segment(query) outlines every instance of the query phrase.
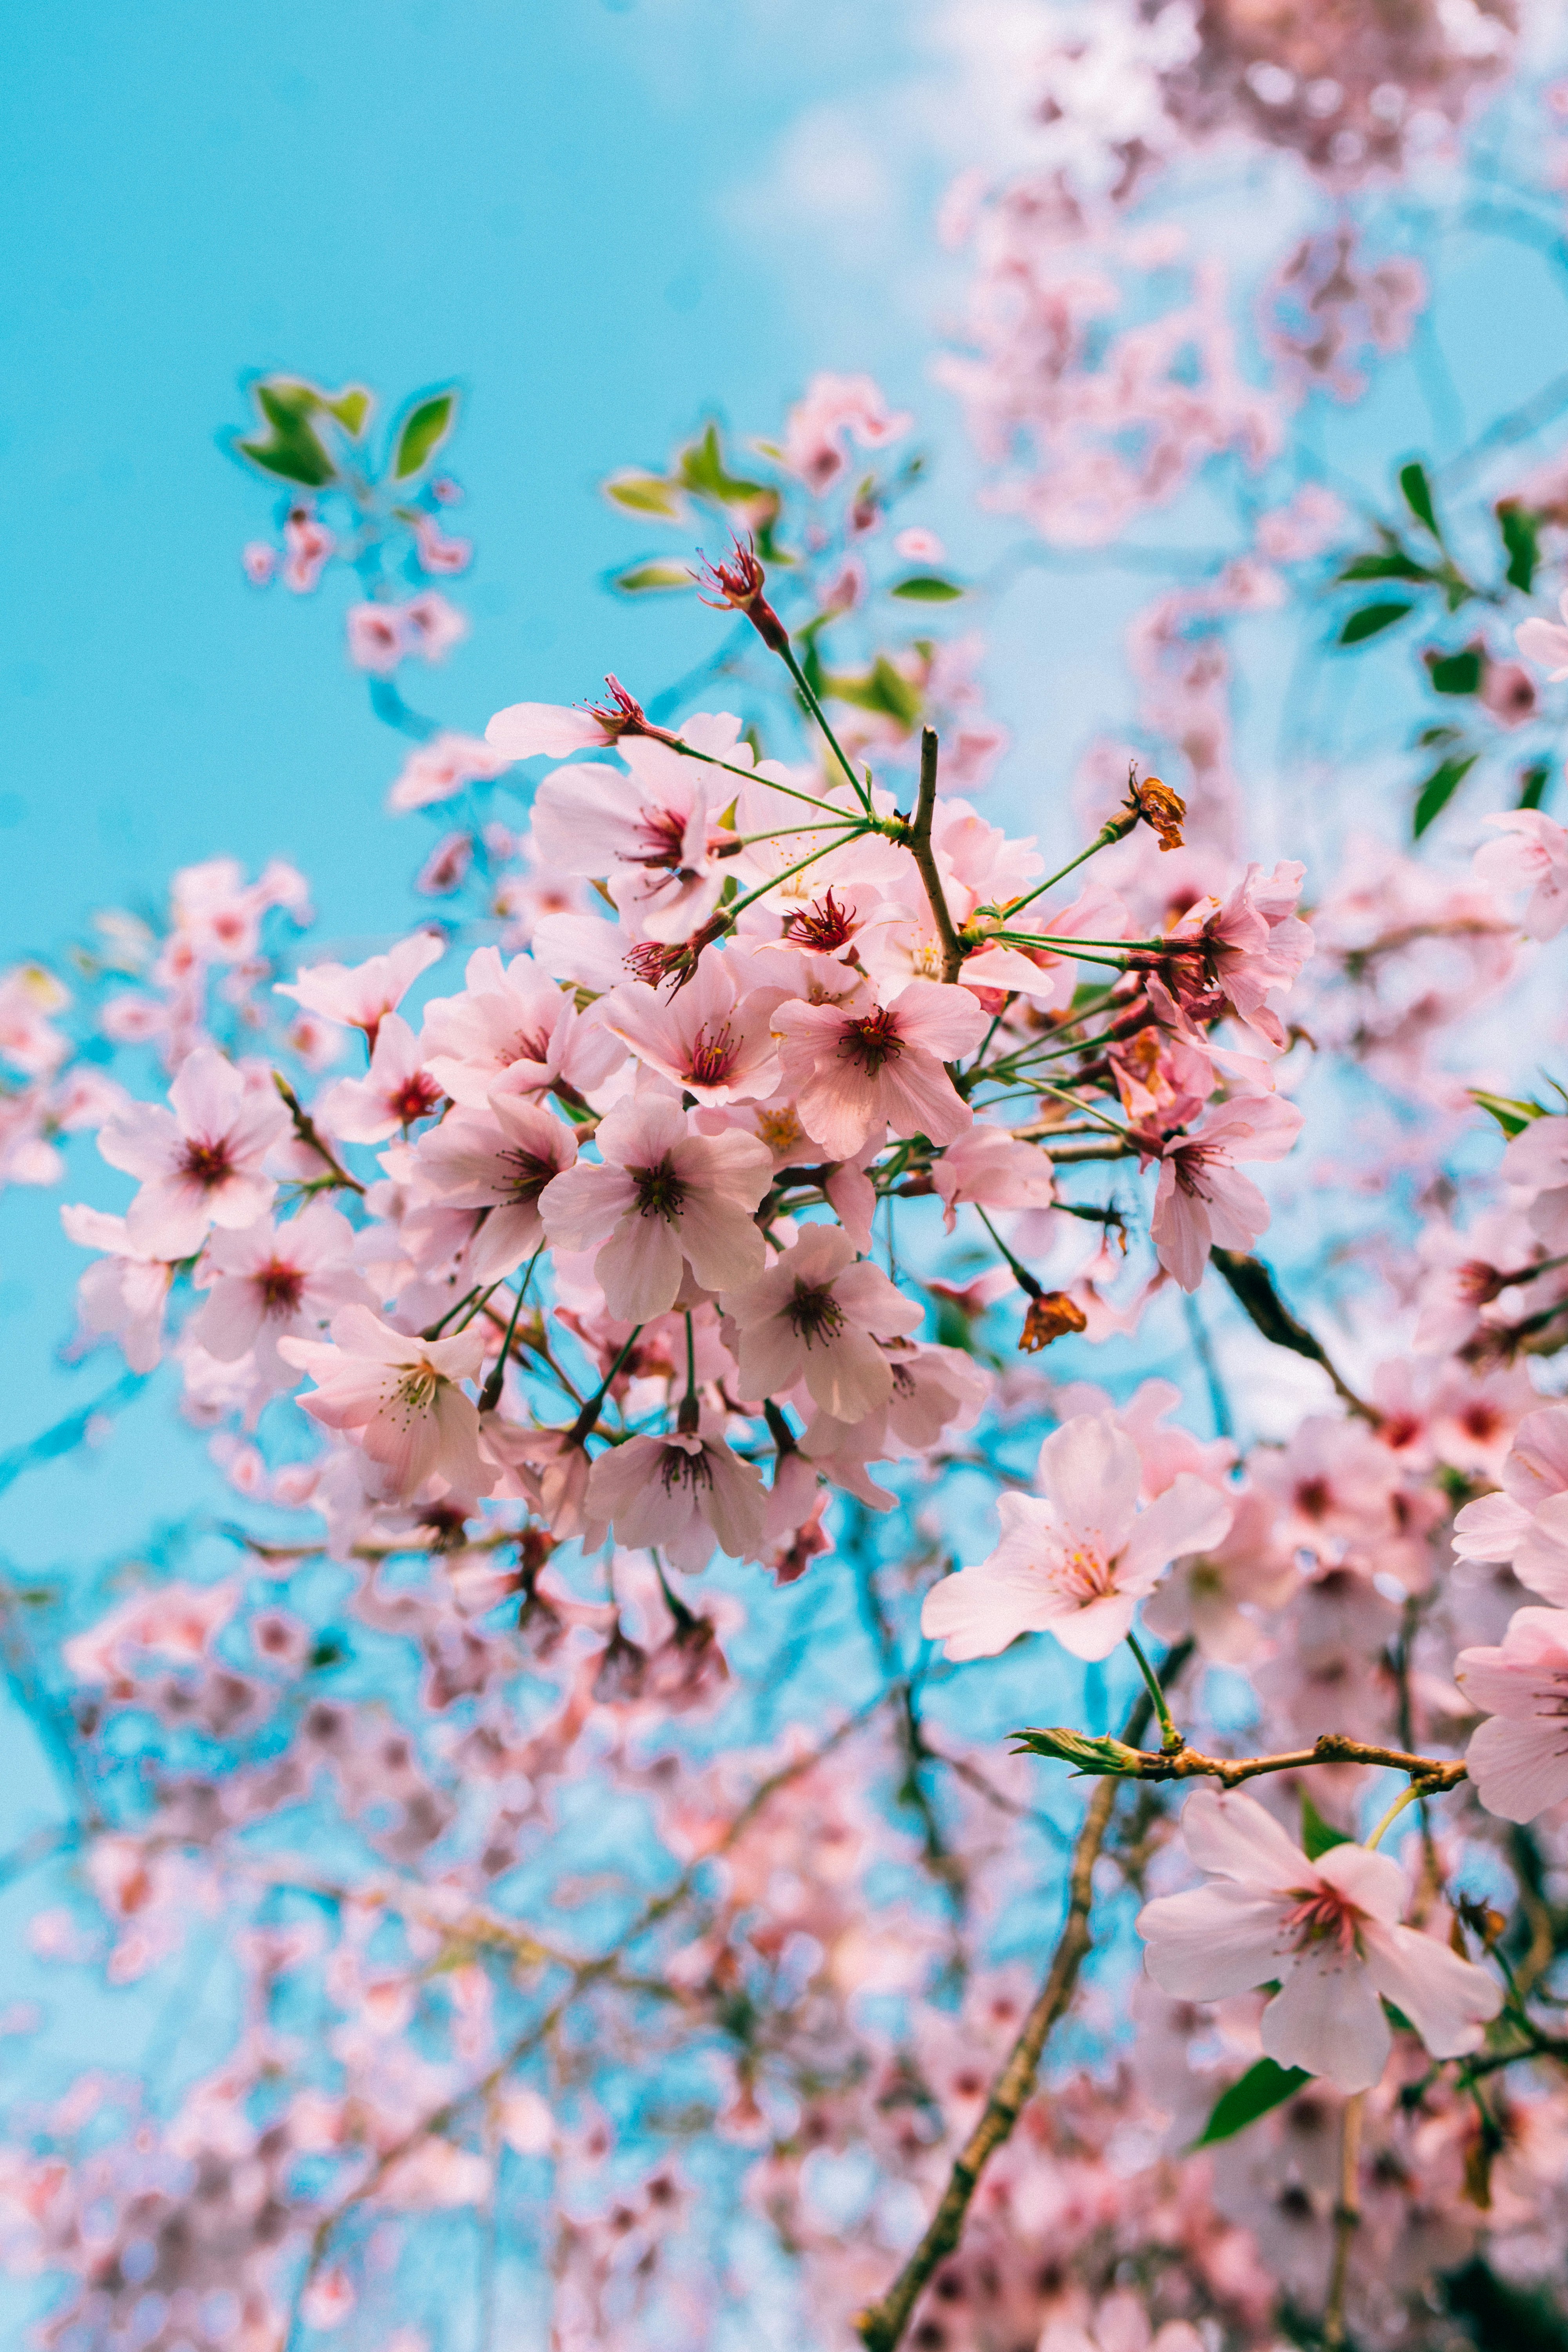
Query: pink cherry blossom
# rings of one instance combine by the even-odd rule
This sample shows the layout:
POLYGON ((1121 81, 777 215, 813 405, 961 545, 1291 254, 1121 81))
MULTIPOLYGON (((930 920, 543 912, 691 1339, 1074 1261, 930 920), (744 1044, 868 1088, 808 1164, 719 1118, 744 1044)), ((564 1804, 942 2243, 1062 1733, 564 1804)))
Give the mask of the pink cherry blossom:
POLYGON ((847 445, 850 439, 865 450, 883 447, 909 433, 913 420, 908 413, 891 411, 879 386, 868 375, 841 376, 821 373, 811 379, 802 401, 790 411, 786 423, 784 450, 785 460, 806 482, 815 495, 821 496, 834 484, 848 462, 847 445))
MULTIPOLYGON (((1554 683, 1568 677, 1568 626, 1532 616, 1515 627, 1515 644, 1526 659, 1547 670, 1550 681, 1554 683)), ((1568 625, 1568 590, 1559 599, 1563 622, 1568 625)))
POLYGON ((973 1111, 953 1087, 942 1065, 974 1051, 989 1024, 986 1013, 968 989, 915 980, 888 1004, 862 1013, 828 1004, 781 1003, 773 1013, 773 1028, 782 1040, 782 1082, 795 1100, 800 1118, 830 1160, 851 1160, 875 1129, 890 1129, 897 1137, 924 1134, 932 1144, 950 1144, 973 1123, 973 1111))
POLYGON ((990 1211, 1049 1207, 1056 1194, 1053 1162, 1037 1146, 1014 1137, 1007 1129, 988 1120, 979 1119, 948 1146, 932 1171, 933 1187, 944 1202, 944 1226, 950 1234, 954 1228, 958 1205, 966 1200, 990 1211))
POLYGON ((423 929, 354 967, 331 962, 300 968, 291 982, 276 982, 276 992, 289 997, 321 1018, 362 1030, 374 1048, 382 1018, 396 1009, 417 975, 440 960, 447 944, 439 932, 423 929))
POLYGON ((163 1258, 135 1247, 130 1241, 125 1219, 82 1205, 66 1205, 60 1210, 61 1223, 68 1238, 79 1245, 107 1253, 89 1266, 78 1284, 79 1313, 85 1330, 114 1339, 132 1370, 146 1373, 159 1361, 163 1350, 163 1319, 174 1267, 163 1258))
POLYGON ((494 1486, 496 1474, 480 1458, 479 1411, 458 1383, 479 1378, 486 1353, 485 1331, 473 1327, 432 1342, 395 1330, 363 1306, 350 1305, 333 1318, 331 1342, 286 1337, 277 1343, 283 1359, 310 1375, 318 1386, 300 1399, 302 1408, 324 1427, 351 1434, 388 1475, 393 1494, 406 1498, 436 1475, 466 1495, 483 1496, 494 1486))
POLYGON ((388 1013, 379 1023, 367 1076, 363 1079, 342 1079, 327 1090, 317 1106, 315 1115, 332 1135, 350 1141, 367 1143, 383 1141, 430 1115, 442 1102, 446 1089, 428 1068, 420 1044, 401 1014, 388 1013))
POLYGON ((1161 1171, 1150 1227, 1161 1261, 1185 1290, 1194 1291, 1202 1281, 1211 1245, 1247 1251, 1268 1224, 1268 1207, 1258 1189, 1235 1168, 1237 1159, 1278 1160, 1292 1148, 1302 1126, 1302 1114, 1294 1105, 1277 1096, 1234 1097, 1208 1113, 1196 1133, 1171 1136, 1160 1146, 1161 1171))
POLYGON ((1531 938, 1543 942, 1556 937, 1568 923, 1568 830, 1539 810, 1515 810, 1488 816, 1486 823, 1502 834, 1503 838, 1483 844, 1474 856, 1474 869, 1479 879, 1499 891, 1531 890, 1523 918, 1524 928, 1531 938))
POLYGON ((585 1503, 590 1518, 610 1523, 622 1545, 658 1549, 677 1567, 692 1574, 707 1567, 716 1546, 734 1559, 755 1559, 762 1543, 766 1496, 757 1470, 734 1454, 722 1436, 722 1416, 705 1411, 699 1431, 637 1436, 599 1454, 589 1474, 585 1503))
POLYGON ((281 575, 284 586, 293 593, 313 593, 325 565, 336 548, 335 535, 318 521, 307 508, 295 508, 286 519, 282 530, 285 556, 281 575))
POLYGON ((407 648, 430 663, 441 662, 468 635, 469 625, 463 614, 436 590, 426 590, 410 599, 399 610, 407 648))
POLYGON ((1210 1881, 1194 1892, 1156 1898, 1138 1915, 1148 1972, 1165 1992, 1185 2000, 1217 2000, 1279 1979, 1260 2021, 1263 2050, 1277 2064, 1326 2075, 1348 2094, 1368 2089, 1381 2078, 1392 2043, 1381 2000, 1389 2000, 1410 2020, 1434 2057, 1458 2056, 1480 2047, 1486 2025, 1501 2007, 1501 1988, 1484 1969, 1453 1954, 1443 1942, 1398 1924, 1405 1899, 1405 1877, 1393 1858, 1346 1843, 1310 1861, 1255 1799, 1204 1790, 1189 1798, 1181 1816, 1186 1850, 1210 1881))
MULTIPOLYGON (((533 808, 534 836, 541 856, 563 872, 605 877, 617 910, 637 921, 647 938, 671 943, 688 939, 714 909, 725 876, 711 856, 718 814, 734 797, 728 780, 657 740, 628 736, 617 747, 629 772, 583 762, 553 772, 540 784, 533 808)), ((739 721, 719 716, 693 718, 683 731, 695 749, 723 760, 736 757, 739 721)))
POLYGON ((414 648, 400 608, 384 603, 364 601, 350 606, 345 616, 347 648, 352 664, 374 676, 388 677, 414 648))
POLYGON ((855 1423, 889 1400, 894 1383, 888 1358, 876 1342, 916 1329, 923 1312, 868 1260, 857 1260, 850 1237, 829 1224, 813 1224, 750 1286, 727 1292, 722 1306, 739 1331, 739 1384, 746 1397, 775 1396, 803 1380, 814 1402, 842 1422, 855 1423))
POLYGON ((671 998, 640 981, 620 985, 598 1002, 594 1018, 626 1045, 642 1064, 673 1080, 702 1104, 715 1106, 770 1097, 779 1081, 779 1053, 769 1018, 782 993, 776 989, 743 990, 731 971, 731 959, 710 950, 700 958, 694 979, 671 998))
POLYGON ((472 561, 474 550, 471 540, 444 532, 437 517, 423 514, 414 525, 418 563, 421 569, 431 574, 457 574, 467 569, 472 561))
POLYGON ((561 1085, 582 1097, 596 1089, 626 1058, 622 1045, 595 1021, 584 1020, 572 999, 525 954, 504 963, 499 948, 487 947, 469 956, 461 994, 432 1000, 426 1009, 421 1047, 431 1075, 457 1103, 481 1108, 495 1089, 519 1093, 542 1092, 561 1085))
POLYGON ((1500 1472, 1501 1492, 1487 1495, 1462 1507, 1454 1522, 1453 1547, 1458 1559, 1510 1563, 1518 1580, 1556 1606, 1568 1605, 1568 1406, 1552 1404, 1525 1416, 1519 1424, 1513 1445, 1500 1472))
POLYGON ((581 1161, 546 1185, 539 1203, 551 1245, 574 1250, 598 1247, 594 1267, 612 1315, 642 1323, 674 1306, 688 1265, 696 1282, 708 1290, 728 1289, 761 1273, 766 1248, 752 1214, 772 1180, 773 1157, 761 1139, 734 1129, 716 1135, 693 1130, 676 1099, 647 1089, 615 1106, 596 1130, 601 1164, 581 1161))
POLYGON ((496 1092, 484 1110, 457 1108, 418 1139, 413 1163, 420 1197, 450 1207, 484 1213, 467 1252, 467 1266, 475 1282, 485 1285, 502 1279, 542 1244, 544 1234, 538 1202, 544 1186, 576 1160, 576 1142, 567 1124, 523 1097, 496 1092))
POLYGON ((398 814, 437 803, 450 798, 474 781, 490 781, 503 773, 511 761, 484 740, 458 732, 443 730, 413 751, 389 790, 385 804, 389 812, 398 814))
POLYGON ((212 1224, 237 1228, 253 1223, 269 1209, 277 1188, 262 1164, 289 1125, 289 1115, 268 1079, 254 1087, 215 1047, 204 1046, 186 1057, 170 1089, 171 1109, 141 1102, 113 1115, 100 1132, 99 1148, 109 1163, 143 1180, 126 1216, 127 1236, 135 1248, 173 1261, 193 1254, 212 1224))
POLYGON ((242 1230, 209 1235, 194 1279, 208 1298, 190 1327, 190 1337, 223 1363, 253 1357, 258 1377, 273 1389, 292 1385, 295 1371, 278 1355, 278 1343, 284 1336, 312 1337, 329 1323, 338 1308, 352 1303, 370 1304, 368 1290, 353 1265, 353 1231, 343 1215, 325 1201, 317 1198, 284 1224, 264 1218, 242 1230))
POLYGON ((1472 1736, 1465 1755, 1469 1775, 1486 1809, 1503 1819, 1522 1823, 1568 1798, 1568 1611, 1526 1607, 1513 1613, 1501 1645, 1462 1649, 1455 1662, 1455 1677, 1471 1705, 1489 1716, 1472 1736))
POLYGON ((1231 1502, 1203 1479, 1184 1471, 1142 1513, 1137 1509, 1142 1474, 1137 1446, 1107 1415, 1073 1417, 1046 1439, 1038 1460, 1039 1497, 1007 1492, 998 1499, 1003 1541, 983 1562, 943 1580, 925 1597, 921 1630, 956 1661, 994 1655, 1025 1632, 1047 1630, 1074 1655, 1089 1661, 1108 1657, 1131 1631, 1138 1601, 1150 1593, 1173 1558, 1213 1549, 1230 1526, 1231 1502))

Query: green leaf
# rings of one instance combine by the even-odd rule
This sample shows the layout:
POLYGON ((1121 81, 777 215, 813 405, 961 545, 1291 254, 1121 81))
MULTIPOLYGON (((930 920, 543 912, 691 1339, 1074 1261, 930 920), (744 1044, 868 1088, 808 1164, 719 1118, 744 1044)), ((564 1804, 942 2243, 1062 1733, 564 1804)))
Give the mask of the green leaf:
POLYGON ((1120 1776, 1141 1760, 1139 1751, 1113 1737, 1095 1737, 1060 1727, 1049 1728, 1030 1728, 1013 1734, 1013 1753, 1037 1753, 1072 1765, 1079 1775, 1120 1776))
POLYGON ((1399 481, 1401 490, 1411 511, 1435 539, 1441 540, 1441 533, 1436 519, 1430 483, 1424 466, 1418 461, 1411 461, 1400 469, 1399 481))
POLYGON ((1413 820, 1413 838, 1419 838, 1446 806, 1479 758, 1479 753, 1470 753, 1462 757, 1451 757, 1442 762, 1424 782, 1417 795, 1413 820))
POLYGON ((1390 600, 1363 606, 1350 615, 1342 627, 1338 641, 1341 646, 1349 646, 1362 643, 1393 625, 1408 614, 1415 608, 1409 601, 1390 600))
POLYGON ((724 457, 719 428, 710 422, 700 439, 686 446, 678 459, 681 485, 697 497, 706 498, 723 506, 758 509, 773 516, 778 512, 778 494, 770 486, 731 474, 724 457))
POLYGON ((1500 501, 1495 510, 1500 532, 1509 561, 1505 577, 1510 584, 1528 594, 1531 589, 1539 558, 1539 518, 1512 500, 1500 501))
POLYGON ((1310 1795, 1303 1790, 1300 1801, 1302 1845, 1309 1859, 1314 1861, 1335 1846, 1354 1842, 1350 1833, 1335 1828, 1322 1817, 1310 1795))
POLYGON ((607 478, 603 486, 605 496, 631 512, 652 514, 669 520, 679 520, 685 508, 679 487, 663 476, 627 468, 607 478))
POLYGON ((1194 2147, 1203 2147, 1232 2137, 1289 2098, 1312 2078, 1304 2069, 1283 2069, 1267 2056, 1257 2063, 1218 2098, 1194 2147))
POLYGON ((1434 690, 1441 694, 1463 696, 1478 693, 1483 674, 1484 656, 1480 650, 1471 648, 1447 656, 1429 653, 1426 656, 1434 690))
POLYGON ((946 602, 962 596, 965 592, 959 584, 941 575, 932 573, 912 574, 891 585, 889 592, 891 595, 908 600, 926 602, 946 602))
POLYGON ((1479 1089, 1469 1089, 1470 1097, 1477 1107, 1492 1117, 1509 1139, 1521 1133, 1535 1119, 1546 1115, 1544 1107, 1530 1098, 1508 1098, 1479 1089))
POLYGON ((253 394, 268 433, 235 443, 238 453, 267 474, 310 488, 322 488, 336 478, 335 464, 309 419, 323 404, 313 387, 289 379, 266 379, 253 386, 253 394))
POLYGON ((619 592, 629 594, 646 593, 650 592, 691 589, 695 583, 688 568, 678 562, 668 561, 652 561, 632 566, 614 578, 611 584, 619 592))
POLYGON ((837 700, 897 719, 904 727, 911 730, 921 718, 921 705, 918 693, 885 656, 878 656, 869 671, 863 674, 824 674, 825 690, 837 700))
POLYGON ((406 481, 422 471, 452 430, 457 415, 458 394, 451 389, 418 401, 404 420, 396 441, 392 477, 399 482, 406 481))
POLYGON ((1338 582, 1344 583, 1382 579, 1398 579, 1415 582, 1430 582, 1434 577, 1433 572, 1400 549, 1381 553, 1370 553, 1353 558, 1337 575, 1338 582))
POLYGON ((354 440, 361 438, 374 405, 373 394, 364 387, 350 385, 336 394, 321 396, 321 406, 339 422, 354 440))
POLYGON ((1521 773, 1521 793, 1516 805, 1521 809, 1540 809, 1552 773, 1550 763, 1542 761, 1526 767, 1521 773))

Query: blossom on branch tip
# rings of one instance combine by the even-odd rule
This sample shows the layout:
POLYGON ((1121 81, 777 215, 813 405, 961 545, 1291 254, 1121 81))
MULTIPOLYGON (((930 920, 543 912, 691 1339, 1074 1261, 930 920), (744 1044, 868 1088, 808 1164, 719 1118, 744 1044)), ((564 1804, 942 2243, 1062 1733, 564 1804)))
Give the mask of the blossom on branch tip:
POLYGON ((700 587, 707 591, 702 600, 716 609, 729 608, 744 613, 771 651, 788 652, 789 635, 763 593, 766 575, 752 544, 734 540, 731 557, 713 563, 704 559, 696 575, 700 587))
POLYGON ((359 1143, 382 1142, 428 1117, 444 1100, 445 1089, 427 1067, 418 1040, 401 1014, 388 1013, 379 1023, 368 1073, 363 1079, 342 1079, 327 1090, 315 1108, 316 1120, 335 1137, 359 1143))
POLYGON ((830 1224, 810 1224, 766 1272, 746 1288, 728 1290, 721 1304, 738 1330, 739 1386, 747 1398, 776 1397, 803 1380, 815 1403, 844 1423, 856 1423, 889 1399, 893 1372, 877 1340, 910 1333, 923 1320, 922 1310, 868 1260, 857 1260, 850 1237, 830 1224))
POLYGON ((1184 1472, 1141 1513, 1137 1507, 1142 1471, 1136 1444, 1105 1415, 1071 1418, 1045 1440, 1037 1464, 1040 1497, 1005 1492, 998 1502, 1003 1540, 984 1562, 945 1578, 926 1595, 921 1626, 955 1661, 994 1655, 1025 1632, 1048 1631, 1074 1655, 1086 1660, 1106 1659, 1131 1630, 1135 1610, 1173 1559, 1216 1546, 1231 1523, 1229 1499, 1193 1473, 1184 1472))
POLYGON ((1393 2039, 1382 2004, 1387 1999, 1409 2020, 1435 2058, 1459 2056, 1481 2046, 1486 2025, 1501 2009, 1501 1988, 1487 1972, 1436 1939, 1398 1924, 1405 1899, 1404 1874, 1392 1857, 1343 1843, 1310 1862, 1262 1805, 1246 1795, 1204 1790, 1187 1799, 1181 1825, 1189 1855, 1210 1876, 1204 1887, 1147 1903, 1137 1919, 1148 1972, 1165 1992, 1183 2000, 1217 2000, 1278 1980, 1261 2020, 1262 2050, 1279 2065, 1326 2075, 1349 2095, 1373 2087, 1384 2073, 1393 2039))

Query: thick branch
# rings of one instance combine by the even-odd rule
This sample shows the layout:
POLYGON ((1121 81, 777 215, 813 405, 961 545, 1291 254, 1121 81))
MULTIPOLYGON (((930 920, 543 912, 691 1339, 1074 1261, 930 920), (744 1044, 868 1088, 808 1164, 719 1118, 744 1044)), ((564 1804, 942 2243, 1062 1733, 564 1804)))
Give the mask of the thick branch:
POLYGON ((946 902, 931 841, 936 795, 939 742, 935 730, 929 727, 922 730, 919 792, 915 816, 905 839, 919 869, 942 948, 942 980, 949 984, 957 981, 964 955, 946 902))
POLYGON ((1457 1786, 1468 1777, 1465 1761, 1436 1759, 1408 1751, 1364 1743, 1339 1734, 1322 1734, 1311 1748, 1238 1759, 1213 1757, 1184 1746, 1170 1753, 1146 1750, 1117 1739, 1094 1738, 1068 1727, 1030 1728, 1016 1735, 1022 1750, 1045 1754, 1074 1765, 1080 1772, 1145 1780, 1167 1780, 1212 1776, 1228 1789, 1264 1774, 1336 1763, 1352 1763, 1403 1771, 1426 1793, 1440 1793, 1457 1786))
MULTIPOLYGON (((1090 1948, 1089 1919, 1094 1872, 1116 1802, 1116 1783, 1110 1780, 1093 1793, 1073 1850, 1069 1872, 1068 1913, 1044 1981, 1005 2064, 993 2084, 984 2109, 953 2164, 947 2187, 920 2242, 884 2296, 859 2315, 855 2326, 868 2352, 895 2352, 920 2297, 936 2268, 956 2246, 982 2174, 992 2155, 1006 2140, 1033 2089, 1047 2040, 1071 2000, 1081 1963, 1090 1948)), ((1140 1739, 1151 1718, 1152 1704, 1144 1693, 1132 1709, 1124 1730, 1128 1741, 1140 1739)), ((1182 1643, 1163 1661, 1162 1679, 1173 1679, 1190 1653, 1190 1644, 1182 1643)))
POLYGON ((1327 1373, 1337 1393, 1354 1413, 1375 1427, 1383 1419, 1381 1412, 1349 1387, 1315 1336, 1295 1318, 1280 1297, 1269 1270, 1259 1259, 1217 1246, 1211 1248, 1210 1258, 1249 1318, 1267 1339, 1317 1362, 1327 1373))

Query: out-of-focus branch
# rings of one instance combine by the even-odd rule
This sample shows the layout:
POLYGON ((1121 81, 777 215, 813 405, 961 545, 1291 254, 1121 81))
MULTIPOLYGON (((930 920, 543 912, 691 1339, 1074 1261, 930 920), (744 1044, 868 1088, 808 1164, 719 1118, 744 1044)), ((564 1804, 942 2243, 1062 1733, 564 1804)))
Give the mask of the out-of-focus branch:
MULTIPOLYGON (((1116 1783, 1109 1780, 1091 1798, 1074 1847, 1069 1871, 1068 1913, 1043 1983, 1007 2061, 994 2082, 983 2112, 953 2163, 948 2184, 921 2240, 884 2296, 859 2315, 855 2326, 868 2352, 896 2352, 921 2295, 938 2265, 958 2243, 970 2205, 989 2158, 1011 2134, 1021 2109, 1032 2093, 1046 2042, 1071 2000, 1080 1967, 1090 1947, 1089 1918, 1095 1870, 1116 1803, 1116 1783)), ((1124 1731, 1128 1741, 1140 1739, 1152 1715, 1152 1703, 1145 1692, 1131 1709, 1124 1731)), ((1162 1680, 1172 1681, 1190 1654, 1191 1643, 1182 1643, 1162 1661, 1162 1680)))
POLYGON ((1360 1397, 1344 1381, 1320 1341, 1290 1311, 1280 1297, 1269 1269, 1259 1259, 1215 1245, 1210 1252, 1211 1260, 1253 1324, 1267 1339, 1316 1362, 1326 1371, 1335 1390, 1352 1412, 1376 1427, 1384 1418, 1379 1410, 1360 1397))

